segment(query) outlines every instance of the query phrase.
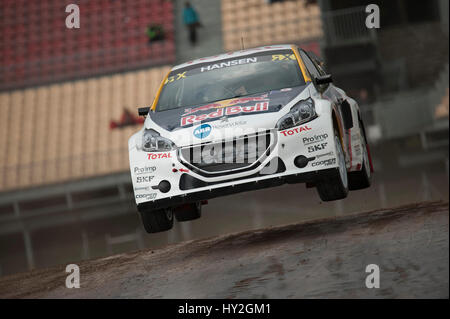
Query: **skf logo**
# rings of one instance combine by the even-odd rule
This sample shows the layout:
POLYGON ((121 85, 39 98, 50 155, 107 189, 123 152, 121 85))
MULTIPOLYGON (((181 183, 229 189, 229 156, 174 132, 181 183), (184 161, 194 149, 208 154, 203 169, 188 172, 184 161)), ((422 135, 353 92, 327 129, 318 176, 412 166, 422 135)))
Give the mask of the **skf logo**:
POLYGON ((323 150, 326 148, 327 144, 327 142, 323 143, 317 145, 309 146, 308 148, 308 152, 310 153, 318 151, 323 150))
POLYGON ((155 177, 153 176, 138 176, 136 182, 139 183, 148 183, 155 177))

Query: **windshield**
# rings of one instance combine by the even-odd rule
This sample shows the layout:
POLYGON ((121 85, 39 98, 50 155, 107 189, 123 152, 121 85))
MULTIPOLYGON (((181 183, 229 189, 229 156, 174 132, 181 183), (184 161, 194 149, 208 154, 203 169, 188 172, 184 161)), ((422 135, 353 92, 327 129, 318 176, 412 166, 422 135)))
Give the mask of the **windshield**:
POLYGON ((169 76, 161 92, 156 109, 157 111, 161 111, 204 104, 227 99, 298 86, 305 84, 304 80, 294 54, 291 50, 281 50, 260 53, 229 59, 200 64, 172 71, 169 76))

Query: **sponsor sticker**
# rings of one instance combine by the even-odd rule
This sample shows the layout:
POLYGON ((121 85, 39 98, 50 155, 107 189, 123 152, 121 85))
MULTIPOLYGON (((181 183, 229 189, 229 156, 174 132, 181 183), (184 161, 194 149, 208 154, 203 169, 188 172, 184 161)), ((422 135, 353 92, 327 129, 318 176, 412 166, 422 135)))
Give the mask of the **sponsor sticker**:
POLYGON ((236 98, 220 101, 215 102, 197 107, 193 108, 189 108, 185 109, 185 114, 184 112, 183 116, 188 115, 201 111, 206 111, 211 109, 215 109, 224 108, 230 106, 252 102, 255 102, 268 101, 267 97, 269 96, 265 93, 264 95, 256 97, 248 97, 236 98))
POLYGON ((144 186, 142 187, 135 187, 134 190, 137 191, 150 190, 150 187, 148 186, 144 186))
POLYGON ((181 79, 186 78, 186 70, 185 72, 179 73, 178 73, 175 75, 169 76, 164 83, 164 85, 168 84, 181 79))
POLYGON ((198 138, 200 139, 205 138, 210 134, 212 129, 211 125, 207 124, 202 124, 194 129, 193 135, 198 138))
POLYGON ((303 137, 302 141, 305 146, 312 144, 313 144, 324 141, 325 140, 328 138, 328 134, 326 133, 322 134, 320 134, 312 136, 307 137, 303 137))
POLYGON ((155 193, 151 193, 149 194, 137 194, 135 195, 136 199, 141 199, 143 198, 148 200, 152 200, 156 198, 157 194, 155 193))
POLYGON ((136 183, 147 183, 151 182, 151 180, 155 177, 153 176, 137 176, 136 181, 136 183))
POLYGON ((139 175, 143 174, 152 173, 156 171, 156 166, 149 166, 139 167, 135 166, 133 170, 135 175, 139 175))
POLYGON ((216 69, 220 69, 226 67, 234 66, 244 64, 254 63, 258 62, 258 58, 256 57, 252 57, 250 58, 245 58, 223 62, 213 64, 205 66, 200 68, 200 72, 210 71, 216 69))
POLYGON ((230 106, 224 107, 225 106, 214 107, 215 110, 209 113, 198 115, 193 115, 193 114, 181 117, 181 121, 180 125, 184 126, 197 123, 209 119, 213 119, 220 118, 226 116, 231 116, 241 114, 246 114, 258 112, 264 112, 269 110, 269 102, 259 102, 254 105, 245 106, 237 105, 230 106))
POLYGON ((332 156, 335 154, 333 153, 335 152, 331 151, 323 154, 316 155, 315 154, 314 159, 317 159, 328 156, 332 156))
POLYGON ((289 136, 300 133, 306 131, 311 130, 311 128, 305 125, 305 126, 298 127, 291 129, 289 129, 279 132, 285 136, 289 136))
POLYGON ((275 54, 277 55, 272 55, 272 61, 292 60, 296 61, 296 58, 294 54, 275 54))
POLYGON ((328 143, 327 142, 323 142, 325 143, 322 143, 310 146, 307 147, 309 153, 311 153, 323 150, 325 149, 328 143))
POLYGON ((313 167, 320 166, 328 166, 336 164, 336 158, 331 158, 333 159, 321 160, 323 161, 314 162, 310 165, 313 167))
POLYGON ((216 129, 220 129, 231 128, 241 126, 247 124, 247 121, 237 121, 235 122, 227 122, 219 124, 213 124, 212 127, 216 129))
POLYGON ((162 159, 167 158, 171 158, 171 153, 148 153, 148 160, 162 159))

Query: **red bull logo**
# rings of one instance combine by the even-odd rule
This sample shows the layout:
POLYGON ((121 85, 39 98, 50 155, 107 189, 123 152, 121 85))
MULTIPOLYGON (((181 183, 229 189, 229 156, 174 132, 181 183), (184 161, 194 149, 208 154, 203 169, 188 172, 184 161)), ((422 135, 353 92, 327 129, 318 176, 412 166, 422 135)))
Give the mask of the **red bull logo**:
POLYGON ((235 105, 240 104, 245 104, 251 102, 268 101, 267 96, 267 94, 264 95, 259 97, 251 97, 237 98, 220 101, 201 106, 195 108, 191 108, 185 109, 185 113, 181 116, 184 116, 201 111, 206 111, 211 109, 224 108, 235 105))
POLYGON ((254 105, 246 106, 236 105, 228 106, 212 107, 208 107, 206 110, 213 108, 216 108, 217 110, 212 112, 199 115, 191 114, 193 113, 198 111, 198 110, 188 113, 189 115, 181 117, 181 126, 185 126, 190 124, 194 124, 208 119, 221 118, 219 117, 241 114, 245 114, 257 112, 261 112, 268 111, 269 107, 269 102, 259 102, 254 105))

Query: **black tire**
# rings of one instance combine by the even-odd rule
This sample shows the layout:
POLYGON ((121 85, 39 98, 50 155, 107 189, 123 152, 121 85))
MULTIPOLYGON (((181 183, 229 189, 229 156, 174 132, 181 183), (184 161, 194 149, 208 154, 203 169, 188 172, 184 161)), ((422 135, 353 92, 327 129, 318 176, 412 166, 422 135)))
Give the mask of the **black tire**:
POLYGON ((200 202, 196 202, 198 203, 194 203, 186 205, 181 206, 175 209, 174 213, 175 213, 176 220, 180 222, 189 221, 197 219, 201 217, 201 208, 202 206, 200 202))
POLYGON ((347 197, 349 191, 347 173, 345 165, 345 157, 344 152, 338 132, 335 129, 334 135, 336 146, 336 157, 339 165, 343 165, 343 167, 334 168, 322 173, 323 175, 319 177, 318 181, 316 183, 316 187, 319 195, 322 201, 328 201, 339 200, 347 197))
POLYGON ((147 233, 155 233, 170 230, 173 226, 173 213, 172 209, 162 209, 154 211, 141 212, 141 218, 145 229, 147 233))
POLYGON ((364 138, 364 143, 362 151, 364 156, 363 160, 363 164, 360 171, 352 172, 348 173, 349 183, 349 190, 357 190, 364 189, 370 187, 372 177, 367 148, 367 141, 365 133, 361 121, 359 123, 361 131, 364 138))

